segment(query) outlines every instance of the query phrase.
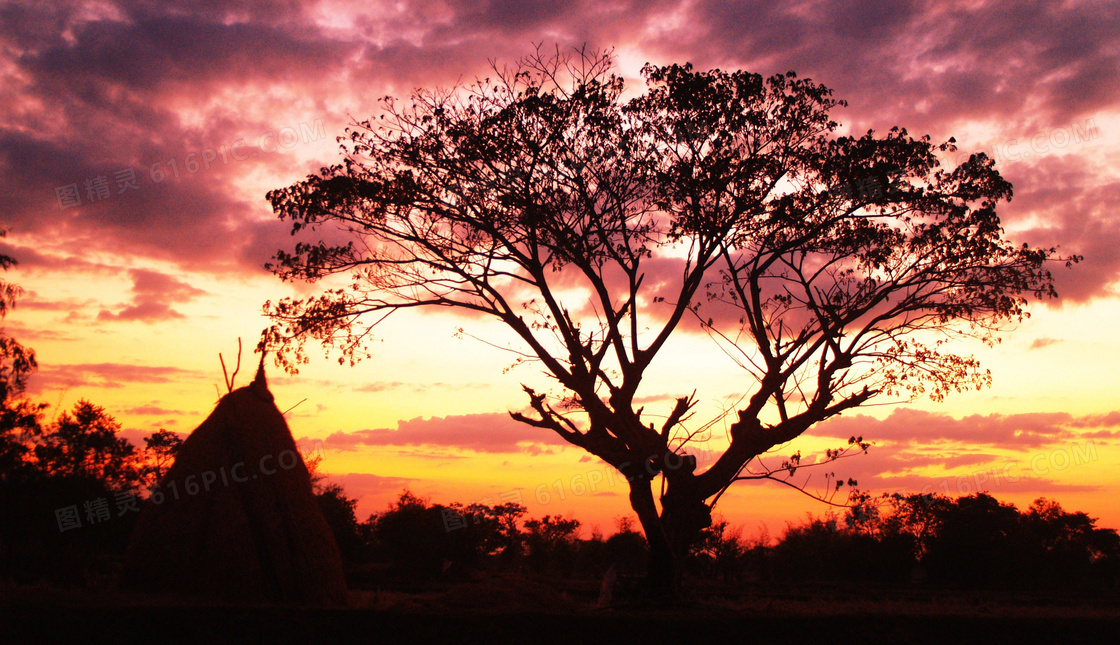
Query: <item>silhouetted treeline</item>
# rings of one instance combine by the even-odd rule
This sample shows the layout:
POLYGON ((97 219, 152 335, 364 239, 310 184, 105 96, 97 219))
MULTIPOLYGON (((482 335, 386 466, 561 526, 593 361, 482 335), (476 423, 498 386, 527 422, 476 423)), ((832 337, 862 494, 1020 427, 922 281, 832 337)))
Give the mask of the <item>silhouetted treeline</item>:
POLYGON ((482 504, 432 504, 404 490, 387 510, 359 523, 353 511, 357 501, 347 497, 338 485, 321 486, 317 495, 324 515, 332 528, 347 565, 352 587, 393 583, 405 586, 440 580, 459 580, 480 571, 500 569, 527 573, 566 576, 600 576, 613 564, 621 576, 637 577, 644 572, 646 549, 644 538, 625 521, 609 539, 597 535, 588 540, 579 538, 579 520, 549 515, 538 518, 526 517, 527 509, 514 501, 494 506, 482 504))
MULTIPOLYGON (((962 589, 1037 590, 1075 589, 1120 592, 1120 537, 1115 530, 1096 527, 1095 520, 1084 513, 1068 513, 1056 502, 1040 497, 1025 512, 983 493, 952 499, 938 495, 894 495, 876 499, 864 497, 859 505, 839 517, 816 518, 790 528, 774 546, 745 544, 734 537, 718 541, 724 561, 706 555, 711 570, 773 584, 800 585, 812 582, 893 586, 912 585, 962 589)), ((718 524, 710 531, 726 527, 718 524)))
MULTIPOLYGON (((1115 530, 1100 528, 1085 513, 1067 512, 1052 500, 1038 499, 1025 512, 983 493, 954 499, 933 494, 866 499, 843 515, 812 519, 788 529, 773 545, 764 537, 748 541, 725 520, 708 528, 685 564, 686 575, 748 590, 761 583, 768 587, 828 583, 839 585, 926 586, 950 588, 1120 591, 1120 537, 1115 530)), ((12 428, 10 406, 0 420, 0 498, 0 579, 26 584, 41 583, 89 587, 112 587, 145 490, 145 483, 167 468, 177 443, 164 432, 149 436, 142 451, 114 435, 119 427, 102 409, 83 401, 48 425, 36 418, 34 430, 19 434, 12 428)), ((352 588, 410 587, 467 580, 482 572, 601 580, 610 573, 622 586, 644 575, 647 552, 644 537, 623 520, 614 535, 581 537, 579 520, 551 515, 531 518, 522 504, 433 504, 405 491, 383 512, 358 520, 355 500, 340 486, 316 475, 316 497, 344 558, 352 588)))
MULTIPOLYGON (((935 495, 892 496, 875 500, 867 498, 843 516, 812 519, 789 530, 772 546, 765 537, 750 541, 721 520, 709 528, 687 562, 687 575, 750 588, 754 584, 803 586, 808 583, 1016 590, 1070 589, 1120 591, 1120 538, 1115 530, 1099 528, 1087 514, 1066 512, 1056 502, 1039 498, 1024 512, 982 493, 956 499, 935 495)), ((507 569, 534 575, 601 578, 612 566, 622 579, 642 576, 647 552, 644 538, 625 522, 613 536, 580 539, 578 520, 546 516, 539 519, 525 518, 525 508, 515 503, 495 507, 430 504, 406 491, 385 511, 358 523, 353 513, 354 504, 337 485, 320 492, 320 501, 347 558, 352 587, 438 580, 453 581, 481 570, 507 569), (349 514, 330 511, 338 505, 350 509, 349 514)))

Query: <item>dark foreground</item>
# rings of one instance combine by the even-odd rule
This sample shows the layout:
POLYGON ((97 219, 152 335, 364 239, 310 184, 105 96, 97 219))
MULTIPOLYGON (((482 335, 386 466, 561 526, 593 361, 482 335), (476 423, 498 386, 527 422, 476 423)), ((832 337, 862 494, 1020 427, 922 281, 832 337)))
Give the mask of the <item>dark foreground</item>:
POLYGON ((561 588, 519 580, 492 581, 424 591, 353 592, 347 608, 305 608, 278 606, 224 606, 136 596, 117 592, 70 591, 37 587, 0 587, 0 641, 7 643, 138 642, 186 643, 359 642, 540 643, 667 643, 686 642, 765 643, 1050 643, 1111 642, 1120 631, 1120 603, 1115 598, 1021 595, 1003 592, 893 591, 853 594, 825 588, 778 592, 765 590, 733 596, 708 590, 695 590, 692 599, 674 606, 633 604, 609 608, 596 608, 595 591, 589 584, 561 588))

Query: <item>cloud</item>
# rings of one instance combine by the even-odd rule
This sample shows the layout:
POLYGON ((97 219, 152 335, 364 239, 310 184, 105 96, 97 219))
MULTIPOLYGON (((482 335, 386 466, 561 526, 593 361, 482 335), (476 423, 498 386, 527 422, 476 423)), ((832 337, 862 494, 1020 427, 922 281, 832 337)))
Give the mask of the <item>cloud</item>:
POLYGON ((186 317, 170 307, 172 303, 185 303, 208 293, 175 278, 155 271, 143 269, 133 269, 129 272, 133 282, 133 302, 116 313, 103 309, 96 318, 100 321, 139 321, 149 323, 172 319, 181 319, 186 317))
POLYGON ((1088 415, 1076 418, 1071 421, 1070 426, 1080 428, 1107 427, 1116 427, 1120 426, 1120 411, 1112 411, 1112 412, 1101 414, 1088 415))
POLYGON ((899 407, 882 421, 865 415, 856 415, 835 417, 817 426, 811 434, 818 436, 845 439, 850 436, 861 436, 866 440, 886 440, 903 445, 927 445, 932 442, 957 442, 975 447, 984 446, 1015 449, 1039 447, 1078 438, 1079 434, 1075 429, 1092 421, 1104 425, 1117 420, 1110 416, 1096 416, 1076 417, 1068 413, 1035 413, 971 415, 958 419, 945 414, 899 407))
POLYGON ((379 494, 390 492, 399 491, 409 483, 415 481, 415 478, 407 478, 384 476, 366 473, 337 473, 323 472, 329 481, 340 484, 351 496, 359 496, 364 493, 379 494))
POLYGON ((492 453, 507 452, 525 452, 537 455, 542 449, 541 444, 552 446, 568 445, 560 437, 549 431, 538 429, 516 422, 505 413, 483 413, 429 418, 418 417, 411 419, 397 421, 397 429, 369 429, 346 433, 338 432, 329 435, 324 441, 324 446, 333 449, 350 450, 373 446, 441 446, 492 453))
POLYGON ((1117 96, 1103 91, 1117 75, 1115 42, 1120 32, 1120 9, 1112 5, 1088 11, 1083 7, 1052 2, 947 4, 930 0, 829 3, 824 10, 811 1, 731 3, 703 0, 681 6, 680 22, 692 28, 676 29, 674 38, 659 38, 656 30, 641 44, 670 60, 691 59, 704 66, 742 67, 768 74, 793 69, 835 88, 866 115, 884 116, 927 129, 965 119, 990 119, 1025 113, 1037 117, 1084 114, 1117 105, 1117 96))
MULTIPOLYGON (((0 185, 13 229, 32 240, 54 240, 56 250, 81 259, 105 252, 171 261, 198 271, 254 272, 286 240, 286 229, 268 215, 260 193, 246 191, 241 178, 261 171, 283 186, 319 166, 272 153, 229 163, 232 142, 298 123, 275 121, 299 104, 305 116, 330 121, 328 139, 351 114, 360 119, 376 111, 375 98, 387 94, 405 97, 413 88, 449 85, 489 75, 488 59, 510 64, 539 42, 614 47, 631 75, 645 59, 657 63, 692 61, 700 68, 743 68, 768 74, 793 69, 835 88, 853 107, 838 116, 856 129, 902 124, 946 139, 961 122, 984 120, 1033 132, 1114 108, 1120 23, 1111 4, 1092 9, 1044 2, 947 6, 933 0, 865 3, 751 2, 480 2, 463 0, 308 7, 299 2, 266 0, 222 5, 196 1, 176 6, 135 1, 42 5, 15 1, 3 7, 0 40, 7 48, 6 92, 0 94, 0 105, 12 120, 0 120, 0 185), (201 172, 184 173, 188 154, 221 154, 201 172), (86 180, 106 179, 110 196, 90 202, 86 180), (58 188, 74 186, 83 205, 61 209, 58 188), (117 173, 133 172, 136 189, 120 187, 117 173)), ((1061 291, 1073 299, 1093 298, 1117 268, 1115 209, 1103 202, 1082 236, 1069 228, 1038 236, 1039 242, 1086 254, 1087 262, 1061 291)), ((149 304, 120 314, 138 319, 173 318, 172 310, 149 304)))
POLYGON ((370 393, 376 393, 390 391, 404 391, 420 393, 434 391, 446 391, 451 389, 460 390, 472 390, 486 387, 491 384, 479 382, 450 383, 441 381, 429 382, 380 381, 354 386, 345 386, 346 390, 355 392, 370 393))
MULTIPOLYGON (((32 327, 5 319, 4 322, 6 333, 10 336, 24 342, 49 341, 64 341, 69 342, 83 340, 80 336, 72 333, 46 329, 38 326, 32 327)), ((20 309, 24 308, 22 302, 19 306, 20 309)))
POLYGON ((418 482, 423 481, 416 478, 409 478, 362 473, 335 473, 324 470, 325 484, 333 483, 341 486, 346 496, 358 501, 357 512, 359 521, 364 521, 370 514, 384 511, 386 506, 397 497, 397 494, 418 482))
POLYGON ((176 415, 180 416, 189 415, 197 415, 198 411, 188 411, 164 408, 154 404, 135 406, 121 409, 119 413, 132 415, 155 416, 159 416, 176 415))
POLYGON ((81 385, 85 387, 121 388, 131 383, 173 383, 188 379, 205 378, 204 373, 171 366, 150 366, 115 363, 86 363, 84 364, 55 364, 42 366, 31 376, 29 390, 36 394, 48 389, 59 389, 81 385))
POLYGON ((22 309, 44 311, 58 311, 67 312, 87 307, 96 303, 95 299, 87 299, 69 298, 62 300, 50 300, 43 295, 35 291, 28 291, 21 296, 18 302, 18 307, 22 309))
MULTIPOLYGON (((72 256, 39 251, 31 246, 11 244, 0 237, 0 253, 15 258, 17 262, 17 268, 21 271, 42 272, 53 270, 98 275, 117 274, 123 271, 123 267, 84 259, 72 256)), ((27 292, 25 298, 38 298, 39 294, 27 292)))
POLYGON ((1048 337, 1034 339, 1030 345, 1030 350, 1039 349, 1062 342, 1062 340, 1048 337))
MULTIPOLYGON (((1120 438, 1120 412, 1079 416, 1063 413, 1041 413, 973 415, 959 418, 900 407, 882 421, 863 415, 835 417, 811 430, 812 436, 837 439, 837 448, 846 445, 848 436, 859 436, 875 444, 865 453, 857 453, 820 467, 802 468, 791 481, 808 484, 810 492, 822 493, 824 472, 835 472, 839 480, 855 479, 860 489, 873 492, 939 492, 950 496, 965 495, 981 490, 998 490, 1021 494, 1093 491, 1103 486, 1065 483, 1063 477, 1077 468, 1099 459, 1101 442, 1120 438), (1093 428, 1107 428, 1092 433, 1084 430, 1093 428)), ((817 462, 824 455, 805 454, 802 466, 817 462)))
MULTIPOLYGON (((0 92, 0 107, 14 119, 0 119, 0 188, 6 196, 6 217, 14 232, 79 258, 108 253, 171 260, 206 270, 258 269, 266 257, 243 258, 264 207, 263 190, 246 201, 242 188, 232 185, 245 175, 261 169, 289 167, 290 156, 277 147, 277 137, 286 127, 301 137, 300 144, 329 138, 320 122, 325 103, 319 106, 318 123, 278 122, 274 102, 291 107, 287 95, 325 95, 333 82, 330 71, 339 69, 356 45, 321 35, 298 3, 264 3, 221 9, 204 4, 185 10, 155 3, 130 2, 61 7, 6 3, 0 29, 9 92, 0 92)), ((159 312, 140 310, 140 317, 159 312)))

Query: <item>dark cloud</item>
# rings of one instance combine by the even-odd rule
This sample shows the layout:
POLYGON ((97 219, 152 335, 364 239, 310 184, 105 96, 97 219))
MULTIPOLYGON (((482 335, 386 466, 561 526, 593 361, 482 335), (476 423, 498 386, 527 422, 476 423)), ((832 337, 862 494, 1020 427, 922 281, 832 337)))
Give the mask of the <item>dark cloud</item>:
POLYGON ((1057 262, 1050 267, 1061 302, 1079 302, 1114 293, 1113 287, 1120 278, 1120 180, 1101 182, 1090 162, 1073 155, 1041 157, 1033 163, 1012 166, 1006 173, 1016 186, 1016 196, 1005 210, 1008 222, 1031 221, 1036 225, 1015 235, 1019 241, 1042 247, 1058 246, 1059 256, 1079 254, 1084 260, 1069 270, 1057 262))
POLYGON ((966 118, 993 118, 1033 107, 1035 115, 1071 117, 1116 105, 1117 95, 1106 92, 1117 72, 1115 42, 1120 33, 1120 9, 1112 5, 1098 5, 1093 9, 1044 0, 1011 4, 990 3, 884 2, 831 2, 824 11, 811 2, 694 3, 689 19, 697 27, 682 38, 648 45, 670 59, 692 59, 702 65, 738 66, 767 74, 793 69, 839 90, 865 117, 873 114, 901 120, 904 125, 938 130, 940 124, 966 118))
POLYGON ((267 102, 284 99, 260 88, 277 88, 297 95, 315 86, 310 95, 326 96, 330 73, 346 61, 354 45, 321 36, 302 15, 299 3, 251 3, 170 9, 161 3, 123 3, 78 9, 74 6, 34 7, 37 18, 16 29, 11 21, 24 21, 32 11, 26 4, 6 7, 0 42, 6 44, 13 82, 0 92, 0 106, 15 119, 0 118, 0 191, 6 195, 8 223, 14 232, 79 258, 106 252, 169 260, 203 269, 256 268, 268 257, 244 249, 256 236, 249 233, 264 210, 263 194, 250 196, 251 205, 230 183, 260 168, 284 168, 290 163, 275 144, 275 133, 285 128, 326 138, 321 116, 314 123, 270 123, 267 102), (200 111, 201 125, 183 119, 183 107, 200 111))
MULTIPOLYGON (((793 68, 833 87, 854 106, 840 118, 882 130, 896 122, 946 138, 961 119, 997 119, 1030 127, 1067 123, 1115 105, 1116 43, 1120 30, 1112 4, 1086 9, 1044 0, 1011 5, 926 2, 776 2, 728 3, 706 2, 412 2, 389 6, 337 8, 354 27, 320 26, 301 2, 165 3, 133 1, 99 5, 8 3, 1 12, 0 38, 9 46, 16 75, 0 102, 17 120, 0 123, 0 165, 14 229, 63 241, 65 250, 79 257, 106 250, 191 264, 204 270, 254 270, 285 243, 286 228, 267 218, 259 195, 246 195, 232 185, 237 176, 266 168, 293 181, 286 160, 258 158, 212 168, 185 181, 152 181, 152 169, 169 174, 169 161, 261 133, 254 130, 295 124, 268 124, 238 108, 255 103, 246 95, 231 102, 213 101, 243 86, 266 102, 271 91, 309 97, 336 124, 352 108, 359 119, 377 110, 364 100, 383 89, 404 97, 414 88, 448 85, 486 75, 488 58, 510 63, 530 50, 530 42, 619 47, 663 62, 695 61, 699 67, 747 68, 769 74, 793 68), (87 198, 86 181, 106 177, 114 194, 90 205, 61 209, 56 189, 73 186, 87 198), (204 126, 184 124, 177 108, 192 104, 203 110, 204 126), (114 174, 132 169, 139 189, 117 193, 114 174)), ((1102 264, 1092 277, 1106 278, 1114 255, 1106 245, 1116 235, 1104 209, 1088 219, 1100 228, 1100 248, 1084 246, 1102 264)), ((1100 294, 1100 280, 1086 279, 1066 290, 1074 300, 1100 294)), ((1080 241, 1062 233, 1044 240, 1074 250, 1080 241)))
POLYGON ((65 34, 58 34, 51 44, 26 53, 21 58, 22 67, 42 82, 60 88, 91 91, 99 84, 115 84, 120 87, 143 92, 182 91, 187 83, 202 89, 239 81, 290 81, 299 76, 307 77, 338 64, 353 49, 352 45, 319 36, 309 24, 276 23, 258 20, 238 22, 203 12, 173 12, 154 4, 144 10, 134 11, 122 21, 109 19, 71 22, 65 34))

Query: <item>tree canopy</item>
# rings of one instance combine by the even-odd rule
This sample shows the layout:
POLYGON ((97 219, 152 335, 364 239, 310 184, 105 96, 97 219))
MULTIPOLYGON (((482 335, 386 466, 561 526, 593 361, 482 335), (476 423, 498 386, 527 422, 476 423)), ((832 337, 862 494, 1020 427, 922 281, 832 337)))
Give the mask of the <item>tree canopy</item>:
POLYGON ((356 123, 341 137, 344 160, 268 196, 278 217, 291 223, 295 249, 279 251, 269 268, 284 280, 316 281, 335 274, 352 276, 352 286, 265 305, 274 323, 261 342, 291 371, 307 360, 306 341, 315 340, 342 350, 340 361, 359 359, 375 325, 395 310, 425 306, 446 307, 489 315, 505 324, 520 341, 519 358, 539 362, 561 387, 554 393, 526 388, 530 410, 511 413, 519 421, 557 434, 617 468, 631 484, 630 499, 650 542, 653 577, 672 578, 672 563, 711 522, 710 506, 734 481, 755 477, 747 466, 759 455, 802 434, 815 424, 877 397, 932 396, 981 386, 991 379, 974 358, 952 352, 955 338, 996 339, 995 333, 1023 318, 1028 298, 1055 296, 1047 264, 1056 250, 1018 246, 1006 239, 995 209, 1013 193, 990 159, 979 153, 955 168, 942 169, 940 157, 955 145, 912 137, 903 129, 844 136, 830 112, 845 105, 825 86, 790 72, 767 77, 742 71, 695 71, 691 65, 644 66, 645 93, 631 96, 607 53, 538 53, 467 87, 417 92, 406 105, 388 97, 378 118, 356 123), (656 427, 634 402, 648 368, 668 340, 691 320, 699 321, 745 369, 743 406, 729 413, 730 447, 702 470, 686 452, 692 396, 681 396, 656 427), (650 482, 663 475, 659 509, 650 482))

